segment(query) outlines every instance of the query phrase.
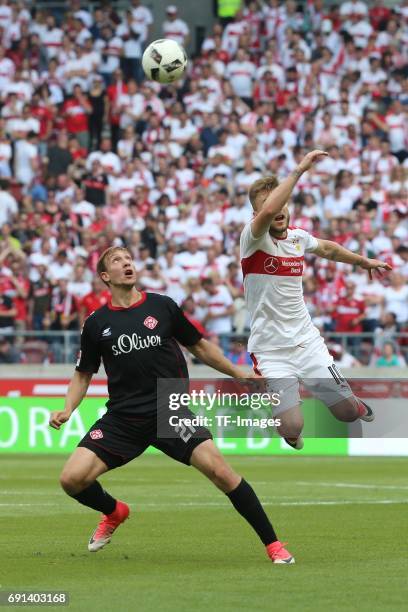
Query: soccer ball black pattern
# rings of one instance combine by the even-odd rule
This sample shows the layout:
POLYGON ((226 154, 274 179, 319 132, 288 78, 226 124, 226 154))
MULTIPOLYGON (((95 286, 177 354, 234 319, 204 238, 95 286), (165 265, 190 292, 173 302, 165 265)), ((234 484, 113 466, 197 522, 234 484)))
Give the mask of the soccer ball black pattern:
POLYGON ((175 81, 182 77, 186 69, 188 60, 185 50, 180 44, 173 40, 169 39, 160 39, 151 43, 144 52, 142 60, 143 69, 148 79, 156 81, 160 83, 167 84, 175 81))

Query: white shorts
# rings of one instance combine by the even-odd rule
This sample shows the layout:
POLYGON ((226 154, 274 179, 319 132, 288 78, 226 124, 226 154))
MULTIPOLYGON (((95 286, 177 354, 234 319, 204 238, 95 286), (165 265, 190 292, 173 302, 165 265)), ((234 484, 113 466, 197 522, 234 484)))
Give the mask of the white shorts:
POLYGON ((251 353, 255 372, 267 380, 267 388, 269 393, 279 393, 281 403, 272 410, 276 415, 299 405, 300 400, 299 387, 299 381, 318 399, 322 401, 328 407, 332 406, 341 401, 354 395, 349 385, 335 365, 322 337, 318 336, 308 343, 283 349, 277 349, 262 353, 251 353))

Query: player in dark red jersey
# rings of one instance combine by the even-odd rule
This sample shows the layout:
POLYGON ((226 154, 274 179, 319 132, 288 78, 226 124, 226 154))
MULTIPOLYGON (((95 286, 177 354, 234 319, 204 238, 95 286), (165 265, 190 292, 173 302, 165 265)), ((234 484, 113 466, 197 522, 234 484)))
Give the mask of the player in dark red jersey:
MULTIPOLYGON (((212 440, 211 433, 203 427, 197 427, 192 436, 167 438, 157 436, 157 379, 178 379, 181 383, 188 378, 187 365, 178 342, 184 345, 198 359, 226 375, 237 378, 246 378, 246 372, 230 362, 215 345, 205 340, 200 333, 187 319, 173 300, 166 296, 138 291, 135 286, 136 272, 130 252, 120 247, 111 247, 101 255, 97 268, 100 277, 109 287, 112 299, 86 319, 81 336, 81 352, 67 394, 64 410, 51 413, 50 425, 57 429, 66 422, 85 396, 92 377, 103 361, 108 381, 109 399, 107 403, 108 412, 92 426, 66 464, 61 475, 61 484, 66 493, 84 505, 104 514, 88 544, 89 552, 97 551, 110 542, 113 532, 129 516, 129 507, 124 502, 116 500, 103 489, 97 479, 102 473, 125 464, 141 454, 151 445, 178 461, 193 466, 200 471, 228 496, 234 507, 251 525, 265 546, 268 555, 274 563, 293 563, 294 559, 278 539, 270 522, 251 486, 228 465, 212 440)), ((182 415, 195 416, 187 408, 182 415)))

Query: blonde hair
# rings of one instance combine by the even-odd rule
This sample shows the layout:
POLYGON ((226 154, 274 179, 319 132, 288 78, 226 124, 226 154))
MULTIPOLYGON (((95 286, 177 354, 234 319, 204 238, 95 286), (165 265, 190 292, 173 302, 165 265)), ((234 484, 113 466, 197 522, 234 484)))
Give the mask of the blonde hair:
POLYGON ((273 175, 270 175, 259 179, 254 182, 251 186, 248 193, 250 202, 254 210, 256 210, 256 199, 259 193, 265 192, 269 192, 275 189, 279 184, 277 177, 273 175))
POLYGON ((101 278, 101 273, 107 271, 106 265, 107 259, 117 251, 123 251, 131 255, 130 251, 127 248, 118 246, 113 246, 104 250, 100 256, 98 260, 96 270, 99 276, 104 283, 108 286, 110 285, 101 278))

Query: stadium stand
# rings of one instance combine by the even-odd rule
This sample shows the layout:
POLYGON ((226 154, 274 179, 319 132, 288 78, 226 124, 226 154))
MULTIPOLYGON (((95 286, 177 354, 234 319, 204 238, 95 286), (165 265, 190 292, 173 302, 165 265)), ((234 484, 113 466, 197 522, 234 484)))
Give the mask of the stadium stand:
MULTIPOLYGON (((54 12, 7 0, 0 0, 0 363, 71 361, 77 349, 77 332, 86 315, 107 301, 106 288, 94 278, 99 253, 112 244, 128 246, 137 261, 140 288, 170 295, 183 307, 186 313, 239 362, 247 361, 243 347, 247 325, 238 250, 240 231, 252 214, 245 190, 265 172, 284 177, 309 148, 321 147, 331 154, 298 183, 291 206, 292 224, 369 256, 385 259, 393 265, 393 274, 370 282, 366 273, 308 255, 304 284, 305 297, 313 321, 332 342, 343 360, 348 354, 355 364, 404 365, 408 347, 408 0, 390 8, 377 2, 350 1, 335 5, 316 0, 299 5, 292 0, 247 1, 235 15, 215 22, 189 66, 186 80, 164 88, 142 79, 141 54, 149 39, 154 16, 139 0, 132 0, 123 12, 104 2, 91 12, 83 2, 72 0, 54 12)), ((169 6, 162 34, 188 42, 189 27, 182 17, 182 6, 169 6)))

